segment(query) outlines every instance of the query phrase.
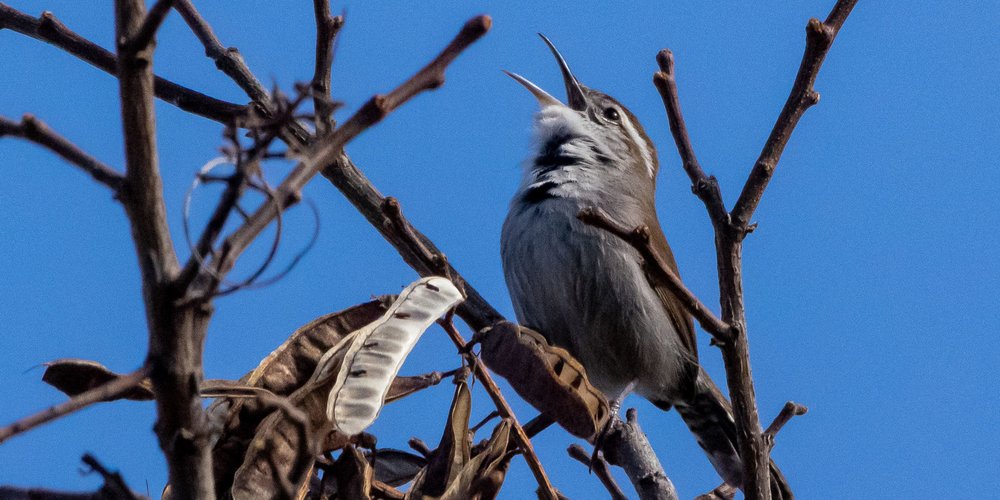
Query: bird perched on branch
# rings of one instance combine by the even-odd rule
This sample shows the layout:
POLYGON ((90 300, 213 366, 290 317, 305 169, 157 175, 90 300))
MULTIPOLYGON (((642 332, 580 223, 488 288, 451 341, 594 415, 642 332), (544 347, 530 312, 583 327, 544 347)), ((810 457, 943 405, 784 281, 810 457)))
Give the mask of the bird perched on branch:
MULTIPOLYGON (((624 396, 633 391, 663 410, 675 407, 722 478, 733 486, 742 487, 742 463, 738 453, 736 429, 730 405, 708 375, 700 368, 692 319, 677 298, 664 287, 649 283, 642 258, 628 243, 603 230, 585 224, 576 217, 584 208, 598 208, 624 227, 648 226, 652 249, 676 271, 675 260, 658 221, 654 200, 658 162, 655 147, 634 114, 609 95, 580 84, 552 43, 542 35, 560 66, 567 94, 565 104, 519 74, 506 73, 531 92, 541 107, 534 120, 534 148, 524 166, 523 178, 513 198, 502 231, 501 251, 506 281, 518 319, 524 325, 540 332, 553 344, 565 348, 582 363, 591 382, 608 396, 616 413, 624 396)), ((781 474, 773 465, 772 491, 786 490, 781 474)))

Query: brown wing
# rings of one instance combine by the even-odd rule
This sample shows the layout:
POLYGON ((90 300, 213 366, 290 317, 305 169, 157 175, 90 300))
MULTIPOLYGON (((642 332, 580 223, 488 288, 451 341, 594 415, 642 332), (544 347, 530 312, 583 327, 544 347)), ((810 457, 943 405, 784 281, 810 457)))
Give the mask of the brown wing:
MULTIPOLYGON (((692 318, 672 292, 663 285, 658 285, 654 287, 662 303, 683 346, 689 354, 692 362, 689 371, 691 383, 697 378, 698 364, 698 356, 695 332, 692 318)), ((651 247, 676 274, 680 275, 675 259, 655 215, 647 223, 649 230, 651 247)))

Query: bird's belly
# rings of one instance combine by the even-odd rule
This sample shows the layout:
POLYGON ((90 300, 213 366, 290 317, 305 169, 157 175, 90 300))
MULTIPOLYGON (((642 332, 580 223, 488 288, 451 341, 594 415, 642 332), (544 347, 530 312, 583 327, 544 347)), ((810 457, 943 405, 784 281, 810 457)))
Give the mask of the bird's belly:
POLYGON ((554 344, 565 348, 583 364, 592 383, 610 397, 617 397, 630 382, 636 381, 639 393, 667 395, 674 392, 684 363, 684 355, 676 332, 659 298, 647 282, 640 258, 631 247, 612 235, 585 225, 573 217, 544 212, 547 207, 542 206, 509 216, 505 224, 502 250, 505 275, 519 321, 526 326, 536 329, 554 344))

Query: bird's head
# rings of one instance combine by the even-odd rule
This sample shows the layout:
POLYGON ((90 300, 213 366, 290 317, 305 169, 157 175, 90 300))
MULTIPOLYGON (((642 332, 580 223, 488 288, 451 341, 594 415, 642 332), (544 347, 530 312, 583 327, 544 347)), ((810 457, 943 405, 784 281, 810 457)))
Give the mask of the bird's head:
POLYGON ((536 99, 541 107, 535 118, 535 134, 536 149, 527 166, 529 181, 539 182, 554 179, 553 174, 562 171, 574 174, 566 177, 578 180, 586 177, 598 184, 597 189, 639 181, 643 186, 653 186, 658 168, 658 162, 654 145, 633 113, 611 96, 582 84, 574 75, 565 60, 548 38, 540 34, 554 56, 561 70, 567 94, 566 103, 562 102, 535 84, 518 74, 505 71, 508 75, 526 88, 536 99))

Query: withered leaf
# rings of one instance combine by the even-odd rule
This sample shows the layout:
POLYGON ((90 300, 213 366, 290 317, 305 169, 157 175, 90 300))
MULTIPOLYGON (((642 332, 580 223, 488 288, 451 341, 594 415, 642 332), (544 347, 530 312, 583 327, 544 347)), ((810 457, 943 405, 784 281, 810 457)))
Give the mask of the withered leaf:
MULTIPOLYGON (((322 356, 345 336, 381 317, 392 297, 386 300, 375 300, 334 313, 322 316, 301 327, 276 349, 260 362, 257 368, 240 379, 243 384, 263 388, 281 396, 287 396, 309 380, 322 356)), ((236 469, 243 463, 247 449, 259 424, 272 410, 262 410, 260 405, 252 399, 222 399, 214 402, 208 409, 213 419, 222 422, 223 432, 213 449, 214 473, 218 496, 228 495, 236 469)), ((340 441, 342 447, 348 441, 344 439, 340 441)), ((337 436, 331 436, 331 441, 336 441, 337 436)))
POLYGON ((343 451, 335 464, 338 498, 350 499, 367 500, 371 498, 371 485, 373 477, 373 471, 364 455, 353 446, 348 446, 343 451))
POLYGON ((510 445, 511 422, 505 418, 495 428, 491 437, 481 451, 465 463, 450 480, 444 492, 438 496, 429 495, 418 487, 423 477, 418 475, 414 486, 407 495, 407 499, 416 499, 421 498, 442 500, 489 499, 496 498, 514 453, 508 449, 510 445))
POLYGON ((602 392, 591 385, 581 364, 564 349, 550 345, 538 332, 509 322, 499 322, 482 336, 482 359, 490 369, 504 377, 521 397, 545 414, 551 417, 573 435, 589 440, 603 427, 609 415, 608 404, 602 392))
POLYGON ((394 487, 403 485, 411 481, 427 464, 427 460, 422 456, 396 449, 387 448, 378 449, 374 456, 373 464, 375 479, 394 487))
MULTIPOLYGON (((437 448, 430 458, 428 465, 420 475, 410 492, 414 495, 419 495, 434 497, 440 496, 447 490, 448 486, 460 472, 470 458, 469 418, 471 413, 471 395, 467 385, 464 381, 459 381, 456 385, 455 392, 443 435, 437 448)), ((420 498, 420 496, 414 496, 411 498, 420 498)))
MULTIPOLYGON (((79 359, 64 358, 45 363, 46 369, 42 377, 43 381, 71 397, 105 384, 121 377, 121 375, 112 371, 103 365, 95 361, 79 359)), ((124 399, 140 401, 154 399, 151 382, 145 378, 140 384, 121 395, 120 399, 124 399)))
POLYGON ((427 388, 438 384, 442 379, 442 373, 436 372, 413 376, 397 376, 393 381, 385 398, 385 403, 390 403, 401 399, 427 388))
MULTIPOLYGON (((301 425, 288 417, 287 413, 276 411, 270 414, 260 423, 243 459, 232 480, 231 496, 236 499, 265 497, 274 497, 280 484, 278 477, 287 477, 301 450, 309 450, 310 457, 320 450, 315 449, 319 441, 337 441, 345 446, 351 440, 334 430, 332 424, 326 417, 326 401, 334 379, 332 375, 337 373, 353 337, 357 336, 356 332, 346 336, 321 358, 312 377, 286 399, 288 404, 303 412, 310 433, 304 436, 300 431, 301 425)), ((309 477, 302 476, 291 479, 299 481, 292 485, 297 490, 303 488, 309 477)))

